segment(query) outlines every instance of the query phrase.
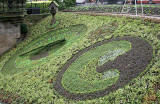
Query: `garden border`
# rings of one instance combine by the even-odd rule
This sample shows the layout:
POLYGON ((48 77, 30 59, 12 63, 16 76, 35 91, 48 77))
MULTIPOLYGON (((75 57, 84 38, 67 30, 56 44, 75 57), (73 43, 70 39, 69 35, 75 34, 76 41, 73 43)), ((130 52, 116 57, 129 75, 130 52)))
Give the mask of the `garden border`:
MULTIPOLYGON (((143 19, 145 21, 150 21, 156 23, 160 23, 160 17, 154 16, 150 16, 138 15, 124 14, 109 13, 104 13, 93 11, 91 12, 71 12, 72 13, 84 15, 99 16, 109 16, 120 17, 124 17, 134 19, 143 19)), ((70 12, 71 11, 64 11, 66 12, 70 12)))

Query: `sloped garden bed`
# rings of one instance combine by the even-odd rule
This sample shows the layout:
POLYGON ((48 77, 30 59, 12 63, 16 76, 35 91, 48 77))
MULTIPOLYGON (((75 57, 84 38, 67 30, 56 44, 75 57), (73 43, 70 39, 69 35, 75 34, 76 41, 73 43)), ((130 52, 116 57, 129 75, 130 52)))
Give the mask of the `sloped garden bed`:
POLYGON ((17 103, 36 104, 92 104, 94 103, 101 104, 108 103, 106 104, 135 103, 156 103, 160 101, 160 92, 158 84, 160 77, 160 41, 158 38, 160 26, 158 23, 137 18, 135 19, 123 17, 109 16, 97 16, 83 15, 71 13, 57 13, 56 20, 60 23, 53 28, 48 28, 51 19, 51 15, 45 18, 35 25, 29 27, 29 34, 26 38, 26 40, 0 58, 0 87, 1 91, 0 102, 11 104, 17 103), (44 54, 42 52, 48 52, 48 54, 35 60, 32 60, 32 56, 44 54), (59 44, 51 44, 63 39, 65 41, 59 44), (13 95, 17 95, 18 99, 11 96, 13 95))

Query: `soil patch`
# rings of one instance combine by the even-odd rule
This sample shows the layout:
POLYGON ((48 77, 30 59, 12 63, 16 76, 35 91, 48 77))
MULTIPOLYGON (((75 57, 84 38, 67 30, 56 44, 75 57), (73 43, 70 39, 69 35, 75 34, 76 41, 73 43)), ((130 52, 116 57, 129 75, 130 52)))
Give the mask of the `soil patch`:
POLYGON ((46 57, 50 54, 48 53, 50 52, 47 51, 43 52, 37 55, 34 55, 30 56, 30 60, 38 60, 42 58, 46 57))
POLYGON ((160 41, 160 35, 159 35, 157 37, 160 41))
POLYGON ((108 40, 104 40, 100 42, 94 44, 80 51, 76 54, 72 56, 72 58, 68 60, 64 66, 59 70, 62 70, 58 73, 56 83, 55 81, 54 87, 57 92, 63 96, 69 99, 78 100, 82 100, 93 99, 104 96, 120 88, 125 86, 127 84, 134 78, 138 77, 140 74, 140 73, 144 71, 152 59, 153 53, 153 49, 151 45, 145 40, 140 38, 125 36, 127 37, 121 37, 115 38, 108 40), (120 73, 120 77, 116 83, 106 88, 106 89, 90 93, 81 93, 77 94, 71 93, 64 88, 61 83, 63 75, 65 72, 73 62, 79 58, 82 54, 88 51, 93 48, 97 47, 112 41, 119 41, 121 40, 125 40, 131 42, 132 46, 132 49, 124 54, 117 57, 114 61, 110 61, 104 64, 103 66, 97 67, 97 72, 102 73, 110 69, 118 69, 120 73))
POLYGON ((0 89, 0 104, 11 104, 16 102, 17 104, 19 100, 24 101, 24 104, 26 104, 27 103, 24 98, 21 97, 17 94, 12 94, 14 93, 4 91, 0 89))

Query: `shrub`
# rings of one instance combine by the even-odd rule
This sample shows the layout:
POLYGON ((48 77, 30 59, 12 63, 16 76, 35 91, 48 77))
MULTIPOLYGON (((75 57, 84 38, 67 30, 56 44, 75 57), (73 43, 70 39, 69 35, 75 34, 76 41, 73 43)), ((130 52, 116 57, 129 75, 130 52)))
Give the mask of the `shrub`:
MULTIPOLYGON (((76 0, 65 0, 62 2, 59 1, 61 0, 54 0, 58 3, 59 7, 59 10, 67 9, 66 8, 75 6, 76 0)), ((45 2, 47 1, 43 2, 32 2, 32 7, 39 7, 41 9, 41 13, 49 12, 48 7, 51 1, 54 1, 52 0, 49 1, 45 2)), ((31 2, 27 2, 26 8, 30 8, 31 6, 31 2)))
POLYGON ((61 0, 55 0, 59 5, 59 10, 61 10, 66 9, 66 8, 75 6, 76 0, 65 0, 62 2, 59 1, 61 0))
POLYGON ((26 4, 26 8, 37 7, 41 8, 40 9, 40 13, 48 13, 49 11, 48 7, 50 3, 51 2, 34 2, 30 3, 32 2, 27 2, 26 4))
POLYGON ((21 32, 23 39, 25 37, 28 32, 28 29, 26 24, 22 23, 21 26, 21 32))

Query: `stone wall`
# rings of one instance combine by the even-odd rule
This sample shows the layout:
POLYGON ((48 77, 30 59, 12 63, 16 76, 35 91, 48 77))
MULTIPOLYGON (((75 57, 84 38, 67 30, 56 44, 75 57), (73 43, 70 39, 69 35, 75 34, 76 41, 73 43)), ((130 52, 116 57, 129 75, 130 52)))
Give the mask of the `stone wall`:
POLYGON ((13 24, 9 22, 0 22, 0 55, 1 55, 8 50, 14 46, 15 46, 15 45, 17 42, 18 38, 20 38, 20 25, 18 24, 13 24))

